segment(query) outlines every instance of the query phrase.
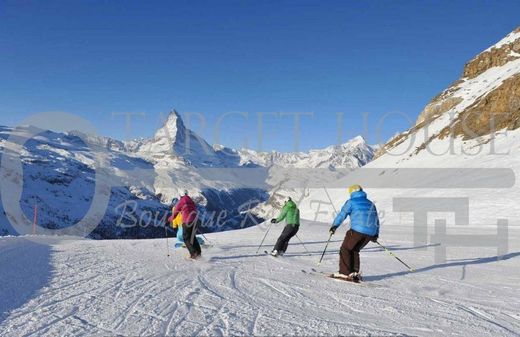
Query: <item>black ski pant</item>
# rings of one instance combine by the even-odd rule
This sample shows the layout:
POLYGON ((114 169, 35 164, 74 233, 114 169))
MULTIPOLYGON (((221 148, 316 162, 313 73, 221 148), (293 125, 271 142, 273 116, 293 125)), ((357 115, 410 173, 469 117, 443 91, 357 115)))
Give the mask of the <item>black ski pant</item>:
POLYGON ((293 225, 287 224, 278 239, 275 245, 274 249, 278 251, 279 252, 284 252, 287 250, 288 244, 290 240, 293 236, 295 236, 299 229, 299 225, 293 225))
POLYGON ((373 238, 373 237, 349 229, 346 234, 340 250, 339 272, 344 275, 348 275, 353 272, 359 272, 360 268, 360 259, 359 254, 360 250, 364 248, 373 238))
POLYGON ((197 229, 197 221, 191 222, 193 223, 183 224, 183 239, 186 246, 192 258, 202 254, 201 253, 201 248, 199 243, 196 237, 197 229))

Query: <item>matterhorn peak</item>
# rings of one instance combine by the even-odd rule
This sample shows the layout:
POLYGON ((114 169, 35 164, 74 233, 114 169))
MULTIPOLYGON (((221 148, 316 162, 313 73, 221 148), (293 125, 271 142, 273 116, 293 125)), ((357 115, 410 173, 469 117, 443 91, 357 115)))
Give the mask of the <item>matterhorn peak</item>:
POLYGON ((180 114, 173 108, 168 115, 162 127, 155 132, 154 137, 145 143, 138 151, 141 152, 148 157, 152 157, 156 160, 171 160, 172 156, 183 161, 191 166, 202 167, 215 167, 223 164, 215 151, 204 139, 191 130, 186 127, 180 114))
POLYGON ((182 118, 180 114, 174 109, 171 109, 166 119, 165 124, 174 124, 179 123, 183 124, 182 118))
POLYGON ((167 129, 169 135, 173 137, 176 137, 178 132, 184 130, 185 126, 181 116, 175 109, 172 109, 168 115, 162 128, 158 130, 158 132, 165 128, 167 129))
MULTIPOLYGON (((157 130, 154 136, 154 140, 165 140, 172 145, 182 139, 185 138, 186 130, 183 120, 179 113, 173 108, 168 115, 162 127, 157 130)), ((171 151, 171 148, 167 149, 171 151)))

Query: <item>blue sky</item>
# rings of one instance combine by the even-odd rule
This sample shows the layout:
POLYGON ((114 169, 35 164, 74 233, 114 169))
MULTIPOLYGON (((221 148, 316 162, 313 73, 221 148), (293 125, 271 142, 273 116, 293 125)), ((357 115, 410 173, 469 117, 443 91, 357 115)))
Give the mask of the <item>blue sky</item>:
POLYGON ((206 123, 202 126, 195 117, 191 125, 210 142, 219 141, 227 146, 286 151, 323 147, 338 142, 337 113, 343 113, 341 141, 362 133, 371 143, 383 142, 396 132, 407 128, 429 100, 459 76, 466 61, 504 36, 519 25, 520 2, 516 1, 247 1, 4 1, 0 1, 0 124, 14 126, 32 114, 47 111, 64 111, 82 116, 94 124, 98 133, 120 139, 151 136, 169 109, 174 106, 180 113, 203 113, 206 123), (264 115, 261 143, 258 137, 258 113, 313 113, 313 117, 302 116, 299 142, 295 142, 293 117, 289 115, 264 115), (145 117, 136 116, 131 130, 127 129, 123 118, 116 113, 144 113, 145 117), (227 112, 239 112, 243 115, 229 115, 216 132, 217 119, 227 112))

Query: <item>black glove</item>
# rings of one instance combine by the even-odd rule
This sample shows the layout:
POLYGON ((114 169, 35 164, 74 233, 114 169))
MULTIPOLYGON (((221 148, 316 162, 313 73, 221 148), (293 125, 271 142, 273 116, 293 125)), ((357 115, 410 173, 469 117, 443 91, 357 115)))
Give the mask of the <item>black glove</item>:
POLYGON ((375 237, 372 237, 371 241, 375 243, 376 242, 378 241, 378 236, 373 236, 375 237))
POLYGON ((334 226, 333 226, 329 229, 329 233, 332 235, 336 233, 335 232, 337 228, 334 226))
POLYGON ((274 217, 272 220, 271 218, 271 223, 274 223, 272 224, 277 223, 277 221, 274 217))

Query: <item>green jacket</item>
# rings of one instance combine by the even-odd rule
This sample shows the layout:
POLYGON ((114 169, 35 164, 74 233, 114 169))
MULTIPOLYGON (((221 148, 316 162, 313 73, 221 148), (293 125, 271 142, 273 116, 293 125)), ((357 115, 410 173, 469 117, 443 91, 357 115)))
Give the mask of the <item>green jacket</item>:
POLYGON ((288 224, 294 226, 300 225, 300 212, 295 203, 291 200, 290 200, 285 203, 280 215, 275 219, 277 223, 282 221, 285 219, 287 223, 288 224))

